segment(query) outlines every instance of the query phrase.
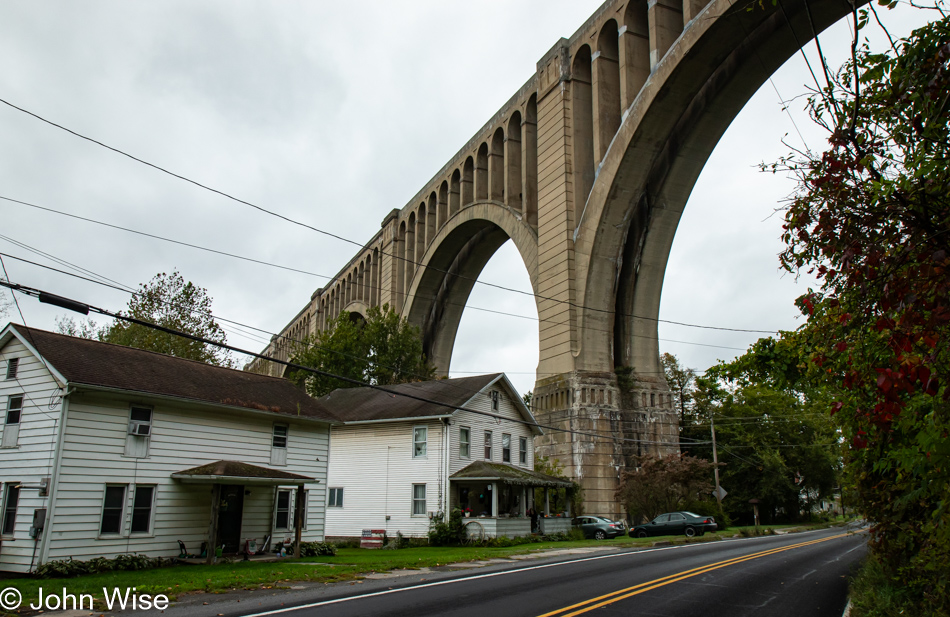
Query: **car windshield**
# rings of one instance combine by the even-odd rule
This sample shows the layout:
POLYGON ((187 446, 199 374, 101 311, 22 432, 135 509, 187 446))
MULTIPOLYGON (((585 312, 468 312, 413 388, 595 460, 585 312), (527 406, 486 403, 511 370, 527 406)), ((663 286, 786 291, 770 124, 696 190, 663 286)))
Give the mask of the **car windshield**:
POLYGON ((685 511, 681 513, 689 517, 700 518, 700 516, 694 513, 686 511, 685 511))

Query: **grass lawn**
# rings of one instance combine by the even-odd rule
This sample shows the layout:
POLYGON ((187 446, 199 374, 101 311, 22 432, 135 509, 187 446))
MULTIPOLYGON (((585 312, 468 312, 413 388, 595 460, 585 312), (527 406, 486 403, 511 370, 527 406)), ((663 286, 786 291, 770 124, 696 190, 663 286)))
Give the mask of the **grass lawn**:
MULTIPOLYGON (((17 578, 0 581, 0 587, 14 587, 22 593, 25 605, 36 600, 40 586, 45 593, 61 593, 64 586, 69 594, 91 594, 99 603, 103 598, 103 589, 135 587, 138 593, 167 595, 172 601, 180 594, 192 592, 224 592, 237 589, 263 589, 288 586, 294 581, 329 582, 357 579, 362 573, 439 566, 451 563, 507 557, 548 549, 566 549, 582 547, 622 547, 647 546, 657 541, 688 542, 684 536, 673 536, 638 539, 621 536, 615 539, 602 541, 591 540, 535 543, 503 548, 479 547, 417 547, 395 550, 340 549, 335 557, 288 558, 275 562, 236 562, 213 565, 182 565, 143 571, 123 571, 63 579, 45 579, 17 578)), ((727 531, 710 533, 688 541, 707 541, 735 535, 751 528, 731 528, 727 531)), ((773 526, 777 528, 800 529, 805 527, 773 526)))

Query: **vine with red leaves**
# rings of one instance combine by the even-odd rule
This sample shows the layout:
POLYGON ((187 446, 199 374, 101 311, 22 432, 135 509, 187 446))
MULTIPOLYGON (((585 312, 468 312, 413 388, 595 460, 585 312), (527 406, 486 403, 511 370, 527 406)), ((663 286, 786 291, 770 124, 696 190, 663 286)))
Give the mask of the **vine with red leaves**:
POLYGON ((785 214, 781 264, 791 272, 814 271, 822 287, 799 298, 798 305, 809 321, 802 329, 808 340, 813 372, 837 388, 839 396, 831 409, 851 447, 846 461, 862 509, 873 525, 873 548, 879 558, 918 590, 927 611, 949 611, 950 565, 950 315, 950 21, 946 18, 923 27, 896 45, 896 53, 877 54, 864 47, 837 74, 828 87, 809 99, 811 117, 829 130, 828 149, 821 154, 799 153, 766 168, 791 173, 798 185, 785 214))

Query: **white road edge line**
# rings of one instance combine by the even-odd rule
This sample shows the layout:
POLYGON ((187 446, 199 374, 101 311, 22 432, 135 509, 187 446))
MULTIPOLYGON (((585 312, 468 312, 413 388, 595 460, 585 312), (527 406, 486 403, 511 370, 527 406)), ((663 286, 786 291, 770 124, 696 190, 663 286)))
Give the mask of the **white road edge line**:
MULTIPOLYGON (((584 558, 574 560, 521 568, 442 581, 438 581, 396 589, 391 589, 313 603, 303 605, 244 615, 244 617, 263 617, 356 600, 445 585, 535 570, 604 559, 630 556, 689 547, 701 547, 712 543, 698 543, 700 544, 680 545, 657 548, 584 558)), ((743 538, 739 540, 755 540, 764 539, 775 536, 761 536, 759 537, 743 538)), ((819 531, 815 530, 796 535, 802 535, 819 531)))

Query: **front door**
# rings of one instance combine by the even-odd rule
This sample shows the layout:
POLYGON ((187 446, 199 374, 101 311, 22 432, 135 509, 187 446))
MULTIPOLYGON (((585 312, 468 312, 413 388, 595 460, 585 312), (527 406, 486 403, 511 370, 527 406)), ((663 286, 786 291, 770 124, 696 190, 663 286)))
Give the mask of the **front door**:
POLYGON ((223 553, 228 554, 238 553, 240 549, 244 490, 243 485, 225 485, 221 487, 216 540, 215 546, 220 548, 223 544, 223 553))

